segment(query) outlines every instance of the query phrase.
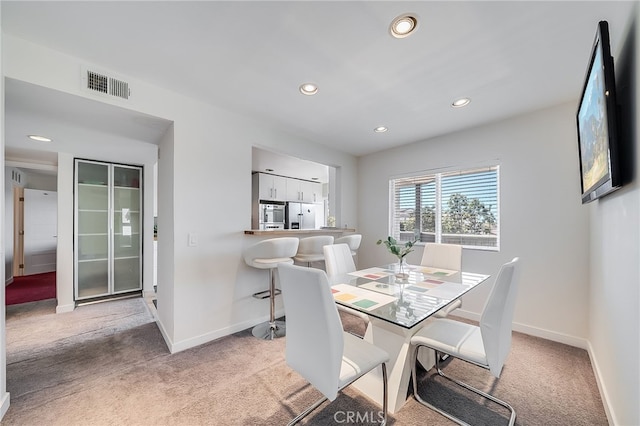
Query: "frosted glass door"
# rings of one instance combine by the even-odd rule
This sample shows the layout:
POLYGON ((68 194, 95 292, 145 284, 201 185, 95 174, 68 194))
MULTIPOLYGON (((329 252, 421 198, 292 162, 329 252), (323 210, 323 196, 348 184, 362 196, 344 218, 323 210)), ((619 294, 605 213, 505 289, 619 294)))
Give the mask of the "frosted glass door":
POLYGON ((113 218, 114 222, 113 249, 114 293, 136 290, 141 288, 140 227, 141 212, 140 169, 118 166, 114 166, 113 173, 114 178, 113 195, 113 218))
POLYGON ((75 228, 75 294, 76 300, 88 299, 135 291, 142 289, 141 270, 141 202, 142 198, 141 187, 142 168, 81 160, 76 160, 76 190, 75 201, 76 205, 75 228))
POLYGON ((109 280, 109 230, 110 226, 109 203, 109 165, 91 163, 77 162, 76 219, 76 298, 79 299, 106 295, 110 293, 109 280))

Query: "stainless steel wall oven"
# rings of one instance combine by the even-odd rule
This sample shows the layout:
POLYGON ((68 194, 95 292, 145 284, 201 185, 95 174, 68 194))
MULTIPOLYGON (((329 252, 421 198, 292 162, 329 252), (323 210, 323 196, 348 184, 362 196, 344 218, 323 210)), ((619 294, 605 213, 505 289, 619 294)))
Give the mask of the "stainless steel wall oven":
POLYGON ((261 230, 278 229, 285 229, 285 202, 261 201, 259 205, 259 215, 260 213, 259 227, 261 230))

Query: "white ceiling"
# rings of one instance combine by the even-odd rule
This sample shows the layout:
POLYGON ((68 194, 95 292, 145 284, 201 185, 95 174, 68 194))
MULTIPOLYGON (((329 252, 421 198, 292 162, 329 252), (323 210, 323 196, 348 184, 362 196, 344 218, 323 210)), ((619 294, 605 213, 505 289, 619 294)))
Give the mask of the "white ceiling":
MULTIPOLYGON (((598 20, 609 20, 614 54, 617 50, 634 2, 597 1, 535 2, 511 1, 424 1, 416 2, 394 1, 218 1, 64 2, 2 1, 2 31, 83 59, 124 76, 136 78, 251 116, 292 134, 359 156, 568 101, 577 102, 598 20), (416 33, 405 39, 394 39, 387 33, 391 19, 407 11, 417 15, 421 23, 416 33), (300 83, 312 81, 320 86, 317 96, 307 97, 297 92, 300 83), (453 109, 449 103, 461 96, 471 97, 472 103, 467 108, 453 109), (377 135, 372 128, 387 125, 389 132, 377 135)), ((44 93, 17 83, 7 84, 6 121, 20 136, 34 131, 21 127, 38 121, 24 117, 47 115, 60 124, 57 131, 63 132, 62 126, 97 126, 111 122, 105 130, 118 128, 127 137, 153 140, 169 123, 148 117, 137 120, 99 103, 69 98, 49 90, 50 100, 41 104, 44 93), (86 114, 99 114, 99 121, 86 114)))
POLYGON ((115 106, 109 104, 61 92, 13 79, 7 78, 5 82, 5 119, 6 123, 5 138, 6 146, 11 148, 11 152, 18 152, 28 150, 59 150, 70 152, 69 146, 76 140, 100 142, 107 138, 111 141, 116 137, 120 140, 130 140, 158 144, 172 122, 115 106), (27 138, 29 134, 43 135, 51 138, 56 142, 52 144, 33 141, 27 138))

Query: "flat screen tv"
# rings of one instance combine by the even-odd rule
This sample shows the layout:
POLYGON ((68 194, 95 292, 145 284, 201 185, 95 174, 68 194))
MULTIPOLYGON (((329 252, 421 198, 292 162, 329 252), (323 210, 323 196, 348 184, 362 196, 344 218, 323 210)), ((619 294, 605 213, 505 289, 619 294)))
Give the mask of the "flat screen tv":
POLYGON ((621 176, 618 155, 618 135, 617 108, 613 59, 610 52, 610 44, 608 26, 607 21, 600 21, 597 30, 585 78, 577 113, 577 126, 582 198, 583 204, 597 199, 621 187, 621 176))

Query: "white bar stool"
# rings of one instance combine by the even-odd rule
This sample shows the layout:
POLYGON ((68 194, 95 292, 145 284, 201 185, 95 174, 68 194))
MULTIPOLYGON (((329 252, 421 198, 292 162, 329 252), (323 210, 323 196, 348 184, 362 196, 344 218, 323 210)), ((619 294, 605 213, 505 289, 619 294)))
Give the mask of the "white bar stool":
POLYGON ((302 238, 299 240, 299 244, 296 255, 293 257, 296 262, 306 263, 309 268, 312 262, 324 261, 324 256, 323 247, 326 245, 332 245, 334 241, 334 236, 311 236, 313 237, 302 238))
POLYGON ((260 269, 267 269, 269 273, 270 286, 268 290, 252 295, 257 298, 262 299, 269 297, 270 301, 270 316, 269 321, 257 325, 252 329, 252 333, 255 337, 267 340, 285 336, 286 330, 284 321, 275 321, 275 296, 281 292, 275 288, 275 279, 273 271, 280 263, 293 264, 293 257, 297 254, 299 239, 294 237, 284 237, 264 240, 246 249, 243 255, 245 262, 248 266, 260 269))

